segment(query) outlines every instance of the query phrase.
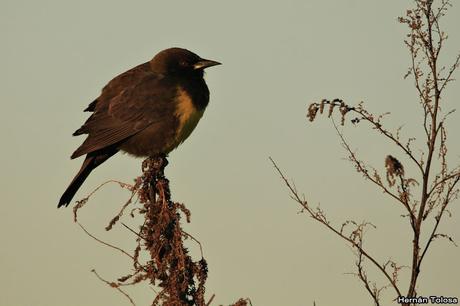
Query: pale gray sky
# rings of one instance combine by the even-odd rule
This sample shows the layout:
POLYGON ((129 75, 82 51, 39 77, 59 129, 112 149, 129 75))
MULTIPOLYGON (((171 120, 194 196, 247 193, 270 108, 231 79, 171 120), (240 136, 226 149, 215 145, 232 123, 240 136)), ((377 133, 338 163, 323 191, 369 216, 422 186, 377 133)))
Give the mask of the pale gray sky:
MULTIPOLYGON (((401 80, 410 60, 402 42, 406 29, 395 20, 411 5, 411 1, 341 0, 245 1, 43 1, 0 0, 0 84, 2 159, 0 222, 0 305, 12 306, 93 305, 129 305, 124 297, 98 280, 89 272, 93 267, 103 276, 114 279, 130 272, 130 260, 88 238, 73 222, 71 209, 55 209, 59 197, 81 164, 81 159, 69 161, 70 154, 84 139, 70 136, 88 116, 82 111, 112 77, 151 58, 158 51, 173 46, 185 47, 204 57, 220 61, 224 65, 210 69, 206 76, 211 92, 210 105, 194 133, 182 146, 171 154, 167 174, 171 180, 173 199, 185 203, 192 212, 192 223, 185 228, 202 242, 209 265, 208 297, 216 293, 216 303, 229 304, 241 297, 250 297, 255 306, 311 305, 314 299, 319 306, 372 304, 361 283, 346 273, 353 271, 354 256, 349 247, 299 211, 268 160, 271 155, 313 203, 320 203, 332 221, 338 224, 347 219, 373 221, 378 230, 368 232, 368 247, 383 262, 390 257, 403 265, 409 265, 411 239, 407 220, 398 217, 404 211, 362 179, 344 159, 345 154, 329 121, 321 119, 313 124, 306 121, 305 112, 307 104, 325 97, 341 97, 351 104, 363 100, 373 113, 391 111, 390 128, 405 124, 405 136, 419 135, 420 113, 411 80, 401 80)), ((427 295, 460 296, 460 249, 439 240, 425 260, 418 292, 427 295)), ((106 234, 103 229, 128 195, 113 185, 98 193, 81 214, 81 221, 94 233, 112 242, 130 247, 134 237, 123 229, 106 234)), ((102 181, 116 179, 128 182, 139 174, 141 161, 119 154, 94 172, 77 195, 80 199, 102 181)), ((362 157, 382 169, 386 154, 402 155, 364 127, 346 128, 345 133, 362 157)), ((443 25, 450 35, 444 59, 451 61, 460 48, 460 4, 455 3, 443 25)), ((455 113, 450 120, 450 158, 454 163, 460 161, 459 113, 455 113)), ((442 225, 442 231, 460 240, 458 200, 451 208, 453 216, 442 225)), ((446 109, 459 107, 460 85, 457 81, 445 92, 446 109)), ((139 305, 149 305, 153 295, 150 289, 142 287, 130 291, 139 305)), ((383 305, 391 305, 392 292, 388 289, 383 305)), ((407 281, 406 269, 400 279, 407 281)))

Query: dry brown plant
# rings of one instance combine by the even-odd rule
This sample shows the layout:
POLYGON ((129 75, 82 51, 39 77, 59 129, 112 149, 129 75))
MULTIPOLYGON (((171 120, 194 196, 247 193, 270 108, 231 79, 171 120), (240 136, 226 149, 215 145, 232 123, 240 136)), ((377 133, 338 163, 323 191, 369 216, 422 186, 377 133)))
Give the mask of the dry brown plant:
MULTIPOLYGON (((74 209, 74 221, 91 237, 99 243, 121 252, 132 260, 132 272, 121 277, 114 281, 109 281, 100 276, 94 269, 92 271, 97 278, 124 295, 132 305, 136 304, 123 287, 137 284, 146 281, 152 286, 154 297, 151 305, 180 306, 209 306, 214 298, 214 294, 206 303, 205 298, 205 285, 208 274, 208 267, 203 255, 201 243, 182 229, 181 221, 184 216, 188 224, 191 220, 191 213, 184 204, 171 201, 169 181, 164 174, 164 170, 168 162, 164 155, 145 159, 142 165, 142 175, 136 179, 132 185, 116 181, 109 181, 100 185, 86 197, 78 202, 74 209), (106 242, 94 236, 78 221, 77 212, 86 205, 91 196, 109 182, 114 182, 131 192, 130 198, 122 207, 119 212, 109 223, 105 228, 108 232, 119 223, 134 234, 136 246, 134 250, 130 252, 106 242), (136 232, 120 221, 130 204, 139 204, 130 211, 129 216, 134 218, 136 214, 142 216, 143 223, 136 232), (184 243, 186 239, 191 239, 199 245, 201 252, 201 259, 194 261, 184 243), (142 262, 141 258, 149 258, 142 262)), ((231 306, 246 306, 251 304, 250 299, 240 299, 231 306)))
MULTIPOLYGON (((362 176, 404 208, 413 238, 408 244, 411 254, 410 263, 402 266, 391 260, 382 261, 362 245, 366 228, 373 225, 369 222, 346 221, 340 226, 333 226, 321 208, 312 206, 298 191, 293 183, 288 180, 272 158, 271 161, 289 189, 292 197, 308 215, 351 245, 356 255, 356 275, 363 284, 375 305, 381 305, 380 294, 384 289, 393 288, 395 300, 399 297, 417 297, 417 285, 425 256, 432 246, 433 241, 439 238, 444 238, 455 244, 454 240, 447 234, 437 231, 441 221, 447 216, 452 216, 447 207, 459 196, 460 165, 451 166, 447 161, 447 143, 448 135, 445 123, 452 111, 445 112, 441 107, 444 101, 442 97, 447 85, 453 80, 453 75, 459 66, 460 53, 449 67, 440 66, 439 57, 448 35, 440 28, 440 21, 445 15, 451 4, 449 0, 414 0, 414 7, 406 12, 405 17, 401 17, 397 20, 408 27, 409 32, 404 42, 409 51, 411 63, 405 78, 412 77, 418 94, 419 104, 424 111, 420 127, 423 131, 425 147, 418 150, 412 149, 415 138, 401 139, 400 130, 392 131, 384 126, 383 119, 388 113, 376 116, 367 110, 362 102, 355 106, 348 105, 342 99, 326 100, 310 104, 308 108, 307 117, 312 122, 327 109, 327 115, 331 120, 350 161, 362 176), (339 111, 341 126, 349 120, 355 126, 361 126, 365 123, 380 136, 398 149, 415 166, 416 172, 411 174, 395 156, 387 155, 385 159, 386 181, 382 179, 382 174, 358 157, 333 119, 335 110, 339 111), (365 261, 376 268, 386 278, 386 283, 380 286, 371 281, 364 265, 365 261), (410 279, 408 284, 401 284, 399 280, 401 269, 405 266, 409 267, 410 279)), ((403 306, 418 305, 412 302, 402 302, 403 306)))

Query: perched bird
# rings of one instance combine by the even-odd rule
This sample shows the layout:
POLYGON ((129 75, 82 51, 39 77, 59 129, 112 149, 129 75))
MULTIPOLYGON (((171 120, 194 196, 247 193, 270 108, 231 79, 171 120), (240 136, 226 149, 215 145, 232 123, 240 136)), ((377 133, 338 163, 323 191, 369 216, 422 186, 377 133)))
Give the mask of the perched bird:
POLYGON ((128 153, 137 157, 146 157, 169 153, 186 139, 191 133, 202 116, 209 100, 209 91, 203 77, 205 68, 221 64, 219 62, 203 59, 194 53, 182 48, 170 48, 160 52, 150 61, 137 66, 115 77, 102 90, 101 95, 83 111, 93 112, 86 121, 73 135, 88 134, 87 138, 79 148, 70 156, 73 159, 86 154, 85 159, 79 171, 61 197, 58 206, 68 206, 77 191, 93 169, 97 167, 120 150, 128 153))

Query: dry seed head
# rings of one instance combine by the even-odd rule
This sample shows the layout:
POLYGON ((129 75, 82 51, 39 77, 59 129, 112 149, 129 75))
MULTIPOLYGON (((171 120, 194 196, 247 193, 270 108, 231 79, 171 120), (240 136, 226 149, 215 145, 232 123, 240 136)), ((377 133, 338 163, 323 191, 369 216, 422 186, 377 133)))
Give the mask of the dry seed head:
POLYGON ((329 111, 328 113, 328 117, 329 119, 332 115, 335 105, 336 104, 330 103, 329 111))
POLYGON ((385 160, 385 165, 387 169, 387 171, 394 175, 401 176, 405 175, 404 174, 404 169, 402 164, 394 157, 390 155, 388 155, 385 160))
POLYGON ((388 155, 385 160, 385 165, 387 172, 387 180, 390 186, 394 186, 396 182, 396 177, 400 177, 404 176, 404 169, 402 164, 394 157, 390 155, 388 155))
POLYGON ((320 113, 321 114, 323 114, 325 103, 328 101, 324 99, 323 99, 320 104, 320 109, 319 107, 320 113))
POLYGON ((310 122, 313 122, 316 116, 318 109, 319 109, 317 104, 315 103, 311 103, 308 109, 307 116, 308 117, 310 122))

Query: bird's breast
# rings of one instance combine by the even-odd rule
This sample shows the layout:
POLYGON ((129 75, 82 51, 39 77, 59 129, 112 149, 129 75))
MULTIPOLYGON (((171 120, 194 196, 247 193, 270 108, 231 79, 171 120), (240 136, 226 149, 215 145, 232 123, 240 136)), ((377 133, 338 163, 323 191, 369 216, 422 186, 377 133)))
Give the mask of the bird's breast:
POLYGON ((179 87, 178 89, 176 110, 175 115, 178 120, 178 126, 175 139, 172 145, 173 149, 176 147, 188 138, 197 125, 199 121, 203 115, 205 109, 198 110, 194 103, 193 104, 192 98, 183 88, 179 87))

